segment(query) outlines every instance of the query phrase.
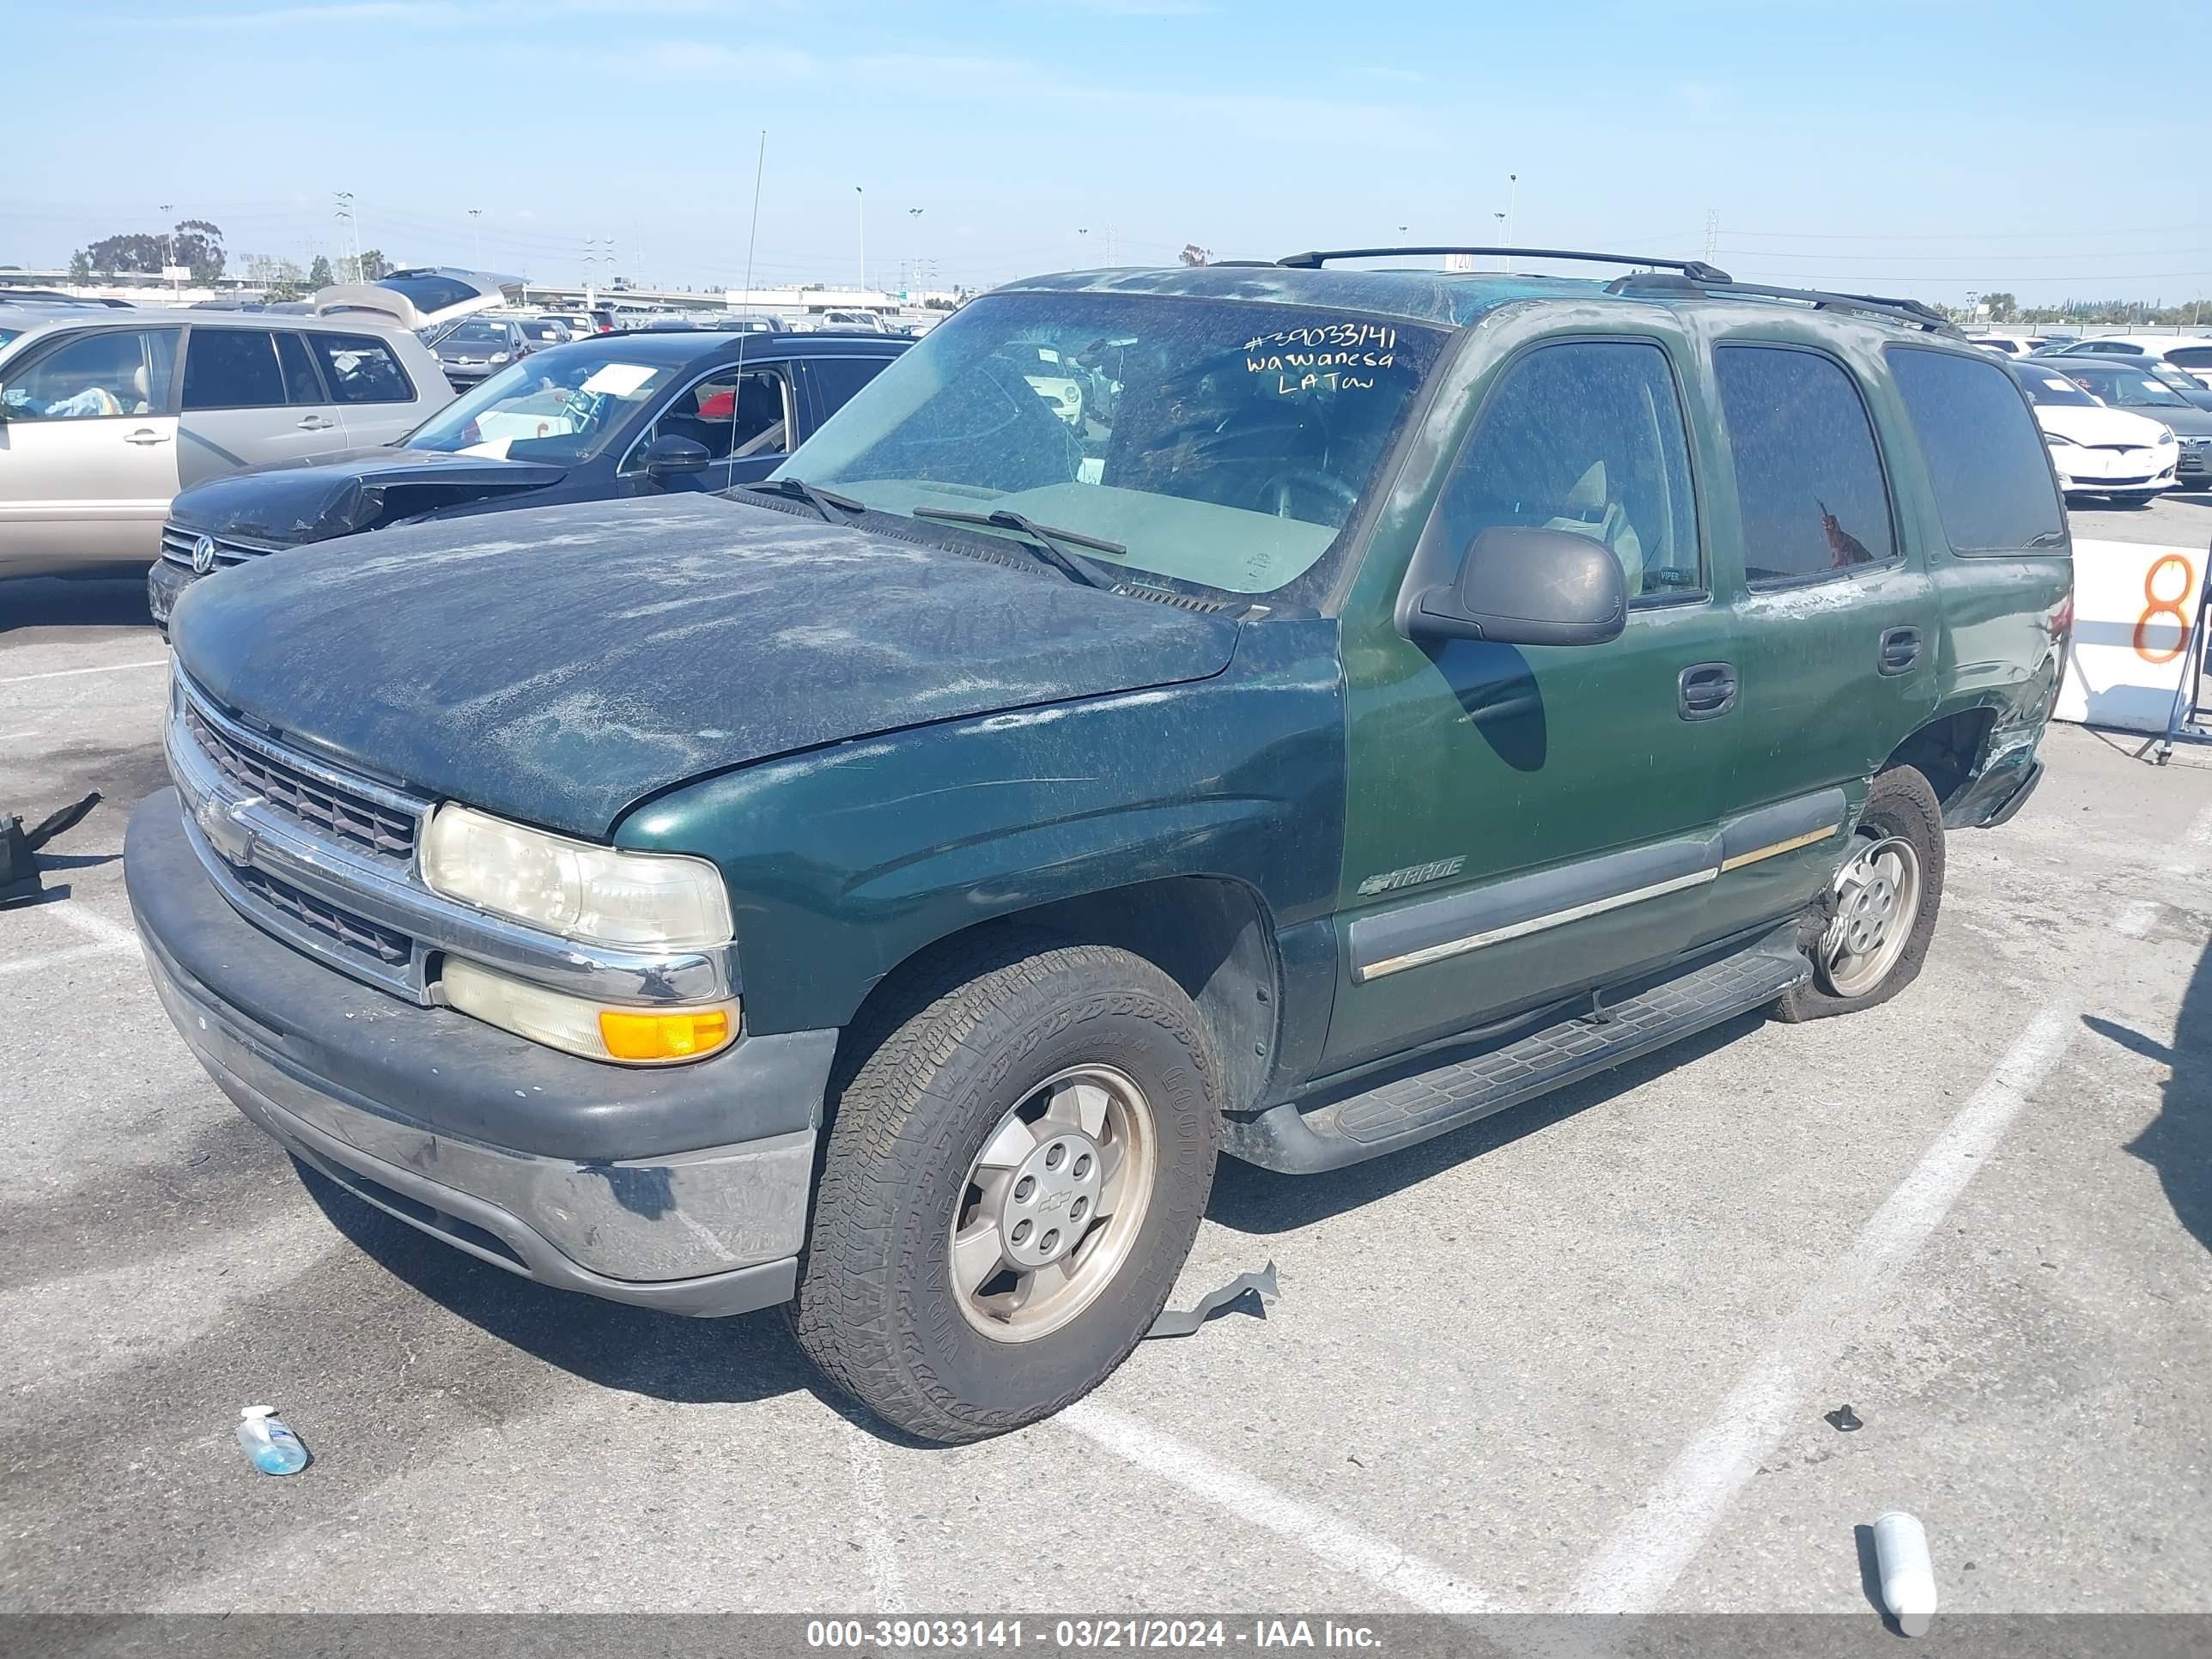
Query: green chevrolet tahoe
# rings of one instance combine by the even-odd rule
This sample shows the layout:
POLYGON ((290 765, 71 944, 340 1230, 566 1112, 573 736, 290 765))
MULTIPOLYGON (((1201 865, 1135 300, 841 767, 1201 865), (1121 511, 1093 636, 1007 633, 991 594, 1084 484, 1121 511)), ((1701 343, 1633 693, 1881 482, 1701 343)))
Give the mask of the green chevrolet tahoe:
POLYGON ((1108 1376, 1157 1320, 1200 1224, 1219 1153, 1303 1175, 1391 1152, 1758 1007, 1792 1021, 1880 1004, 1914 980, 1938 918, 1947 832, 2001 822, 2029 795, 2071 621, 2071 548, 2043 441, 2006 370, 1910 302, 1750 286, 1694 261, 1577 279, 1364 268, 1317 252, 1270 264, 1042 277, 981 296, 930 333, 757 489, 408 526, 217 574, 177 608, 166 789, 131 818, 126 874, 157 990, 184 1038, 240 1109, 298 1158, 368 1201, 501 1269, 623 1302, 706 1316, 792 1303, 798 1340, 831 1378, 895 1425, 940 1442, 1000 1433, 1064 1407, 1108 1376))

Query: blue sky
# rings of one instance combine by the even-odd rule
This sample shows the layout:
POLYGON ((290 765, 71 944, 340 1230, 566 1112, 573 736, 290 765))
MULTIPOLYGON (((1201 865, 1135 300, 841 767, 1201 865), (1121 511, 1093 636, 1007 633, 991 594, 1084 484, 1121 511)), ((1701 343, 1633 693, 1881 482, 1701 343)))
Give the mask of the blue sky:
POLYGON ((867 274, 879 284, 924 258, 946 280, 981 285, 1037 270, 1107 263, 1166 263, 1186 241, 1245 258, 1331 244, 1498 240, 1514 173, 1520 242, 1698 255, 1716 214, 1717 261, 1741 276, 1870 289, 1960 302, 1969 289, 2057 298, 2212 298, 2212 219, 2203 167, 2179 160, 2209 130, 2188 73, 2159 67, 2160 44, 2205 40, 2200 10, 2157 0, 2130 6, 2125 40, 2099 37, 2081 7, 1942 0, 1899 6, 1711 0, 1496 5, 1175 0, 1004 0, 928 6, 857 0, 349 0, 15 3, 0 56, 14 66, 0 171, 0 262, 51 264, 100 234, 159 227, 161 202, 222 225, 234 254, 337 250, 331 192, 354 191, 365 244, 410 262, 474 262, 544 278, 579 279, 588 238, 612 238, 617 270, 656 283, 723 285, 744 272, 759 133, 768 131, 757 280, 853 280, 865 205, 867 274), (2114 47, 2124 79, 2069 93, 2045 70, 2099 43, 2114 47))

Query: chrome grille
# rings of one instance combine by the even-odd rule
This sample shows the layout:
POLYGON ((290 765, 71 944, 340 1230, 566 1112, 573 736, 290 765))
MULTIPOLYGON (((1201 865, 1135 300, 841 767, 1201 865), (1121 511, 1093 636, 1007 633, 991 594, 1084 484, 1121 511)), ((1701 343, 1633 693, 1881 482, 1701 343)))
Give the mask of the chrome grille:
POLYGON ((234 866, 230 872, 232 878, 264 904, 342 945, 392 968, 404 969, 411 962, 414 942, 404 934, 378 925, 344 908, 328 903, 252 866, 234 866))
POLYGON ((191 738, 228 781, 311 829, 400 867, 412 865, 420 812, 386 804, 284 762, 265 750, 244 741, 218 726, 189 696, 184 702, 183 719, 191 738))
MULTIPOLYGON (((195 545, 204 532, 172 523, 164 523, 160 537, 162 560, 189 568, 192 567, 195 545)), ((224 568, 258 558, 274 550, 231 538, 212 537, 216 568, 224 568)))

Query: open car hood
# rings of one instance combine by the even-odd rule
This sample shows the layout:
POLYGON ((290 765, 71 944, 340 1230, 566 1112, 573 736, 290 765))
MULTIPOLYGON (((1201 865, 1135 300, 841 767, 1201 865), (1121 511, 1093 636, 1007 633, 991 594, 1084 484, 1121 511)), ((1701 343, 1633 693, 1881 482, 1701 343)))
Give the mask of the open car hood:
POLYGON ((184 528, 280 547, 331 539, 455 506, 550 487, 566 477, 567 468, 550 463, 383 446, 307 460, 269 464, 219 476, 180 492, 171 503, 170 520, 184 528))
POLYGON ((422 792, 576 836, 600 838, 638 801, 693 778, 784 753, 935 722, 1205 678, 1228 666, 1239 629, 1235 622, 1077 586, 1058 577, 706 495, 526 509, 489 519, 403 526, 360 544, 258 561, 187 588, 172 618, 172 638, 182 668, 222 703, 333 759, 422 792))

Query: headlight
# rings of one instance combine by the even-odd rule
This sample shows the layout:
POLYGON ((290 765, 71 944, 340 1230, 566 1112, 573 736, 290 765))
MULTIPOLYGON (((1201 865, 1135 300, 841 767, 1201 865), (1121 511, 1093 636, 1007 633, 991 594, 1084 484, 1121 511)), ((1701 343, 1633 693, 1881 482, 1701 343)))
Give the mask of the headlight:
POLYGON ((2046 444, 2052 447, 2076 447, 2073 441, 2056 432, 2047 431, 2044 434, 2046 444))
POLYGON ((503 363, 508 361, 509 354, 504 351, 491 353, 487 361, 491 363, 503 363))
POLYGON ((2175 435, 2170 428, 2161 427, 2157 441, 2159 447, 2171 446, 2176 442, 2175 435))
POLYGON ((630 1064, 665 1065, 702 1059, 726 1047, 739 1033, 742 1016, 737 1001, 676 1010, 609 1007, 508 977, 459 957, 447 957, 440 981, 448 1006, 532 1041, 589 1058, 630 1064))
POLYGON ((422 845, 422 878, 440 893, 568 937, 618 945, 673 950, 702 948, 728 943, 733 932, 726 890, 713 865, 684 855, 623 851, 533 830, 449 803, 434 811, 422 845))

